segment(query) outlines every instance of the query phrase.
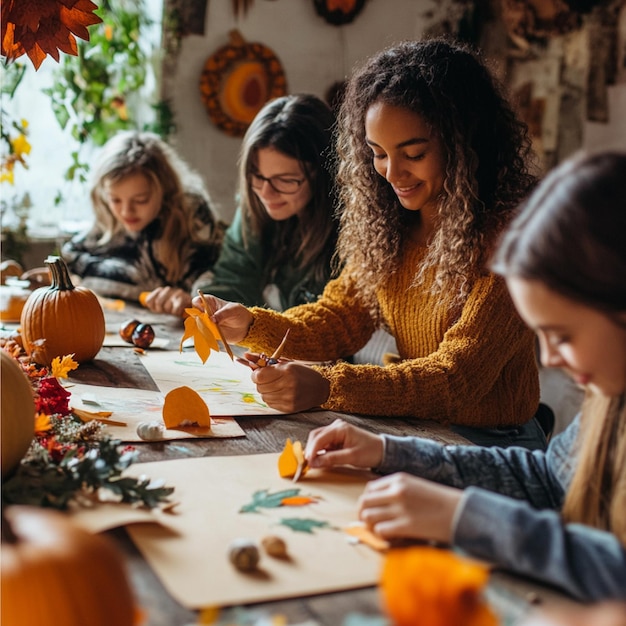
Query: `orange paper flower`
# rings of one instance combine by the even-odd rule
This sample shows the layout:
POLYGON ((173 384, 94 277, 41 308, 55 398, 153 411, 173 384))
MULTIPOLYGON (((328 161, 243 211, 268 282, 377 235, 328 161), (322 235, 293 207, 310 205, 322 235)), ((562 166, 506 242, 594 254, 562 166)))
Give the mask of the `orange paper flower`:
POLYGON ((461 558, 449 550, 423 546, 391 549, 386 553, 380 583, 380 588, 385 609, 395 626, 497 626, 498 620, 483 598, 482 591, 488 580, 489 570, 487 566, 461 558))
POLYGON ((14 60, 26 53, 37 70, 48 54, 59 62, 59 51, 76 56, 78 52, 76 37, 89 41, 87 26, 102 22, 103 20, 92 12, 99 7, 90 0, 3 0, 1 11, 1 50, 8 60, 14 60))

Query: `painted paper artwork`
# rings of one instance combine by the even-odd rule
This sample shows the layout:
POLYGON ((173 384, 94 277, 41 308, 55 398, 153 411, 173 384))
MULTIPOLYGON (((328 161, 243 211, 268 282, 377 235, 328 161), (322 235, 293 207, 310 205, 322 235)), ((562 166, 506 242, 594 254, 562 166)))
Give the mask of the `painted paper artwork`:
POLYGON ((257 392, 256 387, 250 378, 250 368, 231 360, 225 352, 213 352, 205 364, 193 350, 186 350, 181 353, 174 351, 151 351, 142 356, 142 363, 153 379, 160 390, 164 393, 182 385, 186 385, 198 393, 206 402, 212 417, 221 416, 273 415, 282 413, 266 405, 257 392))
MULTIPOLYGON (((382 563, 382 554, 357 541, 343 530, 357 520, 357 503, 366 483, 373 475, 364 471, 346 468, 329 471, 310 469, 297 485, 277 474, 278 453, 251 455, 195 458, 141 464, 128 469, 128 474, 144 473, 161 479, 174 488, 177 504, 172 515, 154 515, 160 523, 134 523, 127 526, 128 534, 170 594, 184 606, 193 609, 216 605, 223 606, 268 601, 370 586, 377 583, 382 563), (271 535, 284 540, 289 558, 274 558, 262 550, 258 567, 252 572, 238 571, 229 560, 228 547, 234 540, 245 539, 261 545, 262 539, 271 535)), ((99 516, 78 510, 74 513, 78 522, 94 531, 106 522, 106 527, 113 527, 116 517, 125 524, 129 515, 120 504, 105 510, 108 514, 99 516)))
MULTIPOLYGON (((162 412, 165 399, 164 393, 155 391, 126 388, 107 387, 72 383, 68 388, 71 393, 71 407, 80 411, 111 413, 109 417, 102 417, 101 422, 106 424, 107 420, 117 424, 107 426, 106 433, 125 442, 138 442, 143 441, 136 432, 139 422, 162 421, 162 412)), ((243 430, 232 417, 211 416, 211 428, 166 429, 163 434, 163 440, 187 439, 213 437, 232 437, 245 436, 243 430)))

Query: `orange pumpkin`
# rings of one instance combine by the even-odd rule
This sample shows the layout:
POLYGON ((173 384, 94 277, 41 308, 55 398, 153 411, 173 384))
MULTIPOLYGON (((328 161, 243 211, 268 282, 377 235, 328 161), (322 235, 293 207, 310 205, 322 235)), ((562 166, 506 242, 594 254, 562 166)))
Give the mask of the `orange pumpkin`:
POLYGON ((1 606, 0 620, 3 625, 60 626, 132 626, 138 622, 138 614, 122 555, 111 541, 103 536, 90 534, 73 523, 64 515, 55 511, 25 506, 10 506, 3 509, 2 530, 1 606))
POLYGON ((39 364, 49 366, 54 357, 73 354, 74 360, 80 363, 94 358, 102 346, 105 335, 105 321, 103 311, 96 294, 91 290, 81 286, 75 287, 72 283, 67 266, 60 257, 49 257, 45 262, 50 269, 52 281, 50 286, 42 287, 36 290, 30 295, 23 308, 21 318, 21 329, 24 347, 33 361, 39 364))
POLYGON ((27 377, 18 364, 6 351, 0 349, 1 407, 0 419, 1 425, 1 474, 3 478, 11 472, 18 464, 28 449, 34 435, 34 421, 35 407, 32 387, 27 377))

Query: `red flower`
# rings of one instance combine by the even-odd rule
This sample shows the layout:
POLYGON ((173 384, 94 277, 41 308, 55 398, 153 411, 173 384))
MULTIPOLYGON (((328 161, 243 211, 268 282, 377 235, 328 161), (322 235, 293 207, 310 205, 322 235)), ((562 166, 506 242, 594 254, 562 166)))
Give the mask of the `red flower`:
POLYGON ((61 386, 56 378, 52 377, 47 377, 40 380, 35 404, 37 412, 42 412, 48 415, 58 414, 65 416, 70 413, 69 404, 70 393, 61 386))

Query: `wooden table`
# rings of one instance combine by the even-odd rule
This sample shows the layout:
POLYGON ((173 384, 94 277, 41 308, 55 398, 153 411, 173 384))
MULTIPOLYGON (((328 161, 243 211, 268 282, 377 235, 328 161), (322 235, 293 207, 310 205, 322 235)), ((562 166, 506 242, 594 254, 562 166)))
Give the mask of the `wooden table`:
MULTIPOLYGON (((311 411, 278 418, 265 416, 247 417, 239 422, 247 436, 229 439, 185 440, 185 458, 221 455, 236 455, 281 452, 287 437, 296 438, 304 442, 312 428, 328 424, 339 417, 374 432, 428 437, 445 443, 468 443, 464 439, 440 424, 425 421, 413 422, 407 420, 384 417, 378 419, 339 414, 329 411, 311 411)), ((265 603, 247 608, 261 608, 269 614, 283 614, 291 625, 309 620, 324 626, 341 626, 346 616, 352 613, 374 616, 381 615, 376 587, 265 603)), ((196 613, 181 606, 169 595, 122 528, 108 533, 120 546, 127 557, 129 570, 139 603, 148 614, 144 626, 182 626, 195 623, 196 613)), ((84 364, 70 377, 77 382, 111 386, 157 390, 156 385, 141 363, 141 357, 128 348, 104 347, 92 364, 84 364)), ((526 612, 530 605, 538 601, 550 603, 565 598, 556 592, 500 572, 494 572, 488 591, 489 597, 495 609, 510 620, 526 612)), ((122 311, 106 310, 108 328, 116 328, 127 318, 135 318, 152 324, 158 337, 171 339, 168 347, 176 350, 183 332, 182 322, 169 316, 156 316, 145 310, 128 306, 122 311)), ((164 442, 136 444, 139 462, 146 462, 181 458, 180 446, 164 442)))

